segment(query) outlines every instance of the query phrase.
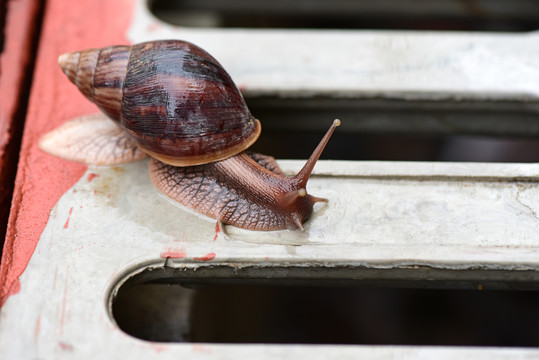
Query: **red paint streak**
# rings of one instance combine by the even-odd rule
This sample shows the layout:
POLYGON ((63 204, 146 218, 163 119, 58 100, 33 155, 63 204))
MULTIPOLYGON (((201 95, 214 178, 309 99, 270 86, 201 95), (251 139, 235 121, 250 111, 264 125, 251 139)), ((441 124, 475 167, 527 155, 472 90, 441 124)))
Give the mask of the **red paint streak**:
POLYGON ((202 257, 195 257, 194 260, 199 261, 209 261, 215 258, 216 256, 216 254, 212 252, 213 253, 208 253, 208 254, 202 257))
POLYGON ((168 348, 165 346, 159 345, 149 342, 151 343, 149 343, 152 349, 153 349, 158 353, 159 353, 166 350, 168 348))
POLYGON ((111 194, 108 194, 107 197, 107 199, 110 199, 111 198, 111 194))
POLYGON ((59 342, 58 344, 62 350, 67 351, 73 351, 73 346, 69 344, 63 342, 59 342))
POLYGON ((37 342, 40 332, 40 326, 41 318, 39 315, 36 321, 34 332, 34 340, 37 344, 37 342))
POLYGON ((162 28, 162 25, 158 23, 152 23, 148 25, 146 29, 147 29, 147 31, 151 33, 152 32, 156 31, 162 28))
POLYGON ((58 271, 58 267, 56 267, 53 280, 53 290, 55 290, 56 286, 57 275, 58 271))
POLYGON ((66 229, 68 228, 71 214, 72 214, 73 208, 74 207, 71 207, 69 213, 69 214, 63 228, 66 229))
POLYGON ((68 283, 69 265, 66 269, 66 275, 65 273, 66 278, 65 282, 63 298, 61 314, 60 325, 60 334, 64 333, 63 332, 65 319, 66 307, 66 301, 67 295, 68 283))
POLYGON ((168 258, 175 259, 184 258, 186 257, 186 253, 183 251, 174 251, 169 249, 166 251, 161 253, 160 256, 162 258, 168 258))
POLYGON ((94 173, 89 173, 87 178, 89 183, 90 182, 95 178, 100 176, 99 175, 94 173))
MULTIPOLYGON (((35 67, 25 124, 10 214, 0 266, 0 307, 10 296, 20 292, 19 278, 25 270, 49 218, 50 211, 61 196, 79 180, 87 170, 87 166, 59 159, 38 150, 37 143, 41 136, 71 118, 97 112, 97 108, 84 97, 58 68, 57 59, 60 53, 115 44, 127 44, 126 31, 132 19, 135 2, 131 0, 81 0, 66 8, 64 0, 46 0, 46 14, 41 31, 39 50, 35 58, 35 67)), ((4 26, 5 39, 0 65, 1 69, 17 69, 19 63, 24 70, 29 62, 31 44, 35 36, 33 29, 38 17, 39 1, 29 0, 7 1, 8 9, 4 26), (12 59, 10 63, 3 60, 12 59)), ((2 72, 0 104, 12 98, 17 102, 20 93, 11 78, 16 71, 2 72)))
POLYGON ((215 243, 216 239, 217 241, 218 235, 221 231, 222 230, 220 225, 219 221, 216 222, 215 231, 215 235, 213 240, 215 243))
POLYGON ((205 346, 201 344, 193 344, 192 346, 192 350, 195 352, 207 353, 211 353, 212 351, 210 347, 205 346))

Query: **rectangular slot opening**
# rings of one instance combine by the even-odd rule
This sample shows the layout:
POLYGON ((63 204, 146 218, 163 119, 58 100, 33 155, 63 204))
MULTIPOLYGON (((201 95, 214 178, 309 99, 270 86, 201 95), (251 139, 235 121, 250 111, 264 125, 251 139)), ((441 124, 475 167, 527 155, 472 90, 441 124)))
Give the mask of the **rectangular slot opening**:
POLYGON ((519 104, 507 104, 502 101, 473 104, 456 101, 451 103, 431 103, 407 101, 377 101, 362 99, 279 98, 246 96, 246 102, 252 114, 262 122, 262 135, 252 147, 252 151, 269 154, 279 159, 303 159, 308 157, 335 117, 343 121, 322 155, 321 159, 358 160, 411 161, 523 162, 539 162, 539 127, 536 110, 519 104))
POLYGON ((339 0, 335 1, 314 0, 304 1, 260 1, 238 0, 224 2, 216 0, 154 0, 148 2, 149 8, 155 16, 170 24, 189 27, 258 28, 282 28, 295 29, 299 28, 322 29, 396 29, 441 30, 496 31, 527 31, 536 29, 539 22, 539 4, 533 1, 523 0, 509 2, 505 1, 460 1, 456 0, 430 1, 405 1, 385 0, 376 2, 339 0))
POLYGON ((226 285, 215 284, 188 288, 178 285, 142 283, 120 291, 114 301, 113 314, 116 321, 125 332, 142 339, 161 342, 261 343, 333 344, 451 345, 482 346, 539 346, 539 307, 539 292, 527 291, 494 291, 411 289, 357 286, 344 286, 226 285))

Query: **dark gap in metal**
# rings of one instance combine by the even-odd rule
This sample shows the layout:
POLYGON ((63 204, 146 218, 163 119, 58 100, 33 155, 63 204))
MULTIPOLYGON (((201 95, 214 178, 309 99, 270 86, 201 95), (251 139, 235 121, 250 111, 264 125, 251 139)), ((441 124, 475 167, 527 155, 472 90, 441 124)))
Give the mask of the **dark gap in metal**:
POLYGON ((404 1, 388 0, 374 2, 370 1, 349 1, 343 0, 329 1, 264 1, 230 0, 225 2, 216 0, 155 0, 147 2, 150 10, 154 15, 164 21, 174 25, 189 27, 253 28, 363 29, 418 30, 508 31, 528 31, 537 29, 539 22, 539 4, 526 0, 504 3, 500 1, 480 2, 471 0, 431 1, 404 1))
POLYGON ((361 286, 343 286, 279 285, 276 279, 272 284, 228 285, 210 285, 187 288, 177 284, 144 283, 120 288, 112 306, 114 319, 123 331, 140 339, 161 342, 260 343, 337 344, 444 345, 467 346, 510 346, 539 347, 539 307, 539 292, 523 291, 488 291, 396 288, 361 286))
POLYGON ((262 121, 263 130, 259 139, 250 150, 271 155, 279 159, 304 159, 308 157, 334 118, 342 119, 342 124, 336 131, 320 159, 357 160, 419 161, 516 162, 539 162, 539 126, 535 105, 508 101, 475 101, 436 102, 369 99, 340 99, 320 98, 314 99, 268 98, 257 96, 245 96, 246 101, 253 115, 262 121))
MULTIPOLYGON (((325 160, 392 161, 433 161, 456 162, 495 162, 518 163, 539 163, 539 139, 526 139, 515 137, 493 137, 470 135, 428 135, 406 134, 362 133, 341 133, 334 133, 321 158, 325 160)), ((283 132, 265 129, 257 142, 251 147, 252 151, 271 155, 278 159, 305 159, 312 152, 323 133, 293 131, 283 132)))
MULTIPOLYGON (((0 54, 2 53, 4 48, 5 28, 6 21, 7 15, 7 0, 0 0, 0 54)), ((2 70, 0 67, 0 77, 2 73, 2 70)))

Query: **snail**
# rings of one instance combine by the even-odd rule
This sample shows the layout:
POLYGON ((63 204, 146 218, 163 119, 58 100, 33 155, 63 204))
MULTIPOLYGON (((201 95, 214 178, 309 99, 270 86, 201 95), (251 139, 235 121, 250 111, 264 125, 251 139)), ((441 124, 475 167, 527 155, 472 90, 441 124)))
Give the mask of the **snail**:
POLYGON ((252 230, 304 229, 303 224, 312 215, 314 203, 328 200, 306 194, 306 185, 315 164, 336 127, 341 123, 336 119, 299 174, 286 178, 273 157, 245 152, 259 137, 261 130, 260 122, 252 116, 241 94, 229 75, 211 55, 194 44, 178 40, 167 40, 142 43, 130 46, 111 46, 68 53, 60 56, 58 62, 63 71, 85 96, 99 107, 103 114, 93 115, 71 120, 44 136, 38 144, 43 151, 63 158, 90 164, 116 164, 151 157, 150 176, 158 190, 187 207, 229 225, 252 230))

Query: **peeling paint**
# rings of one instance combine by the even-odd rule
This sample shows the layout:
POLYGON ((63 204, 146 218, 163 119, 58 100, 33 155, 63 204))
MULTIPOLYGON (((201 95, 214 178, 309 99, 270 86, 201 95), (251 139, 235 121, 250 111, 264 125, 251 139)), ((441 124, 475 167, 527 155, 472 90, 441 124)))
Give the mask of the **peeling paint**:
POLYGON ((160 256, 162 258, 167 258, 176 259, 185 258, 186 256, 186 252, 182 250, 172 250, 168 249, 168 250, 161 253, 160 256))
POLYGON ((69 211, 69 214, 65 223, 63 227, 65 229, 67 229, 69 227, 69 223, 71 215, 72 215, 73 207, 71 207, 69 211))
POLYGON ((216 254, 212 252, 211 252, 201 257, 195 257, 194 260, 199 261, 208 261, 213 260, 216 256, 216 254))
POLYGON ((99 175, 95 173, 89 173, 87 177, 88 181, 89 182, 90 182, 97 177, 99 177, 99 175))
POLYGON ((67 343, 63 342, 60 341, 58 344, 60 348, 64 351, 74 351, 73 346, 67 343))
POLYGON ((220 222, 221 221, 217 221, 215 227, 215 235, 213 239, 214 243, 217 239, 219 234, 222 230, 222 228, 220 222))

